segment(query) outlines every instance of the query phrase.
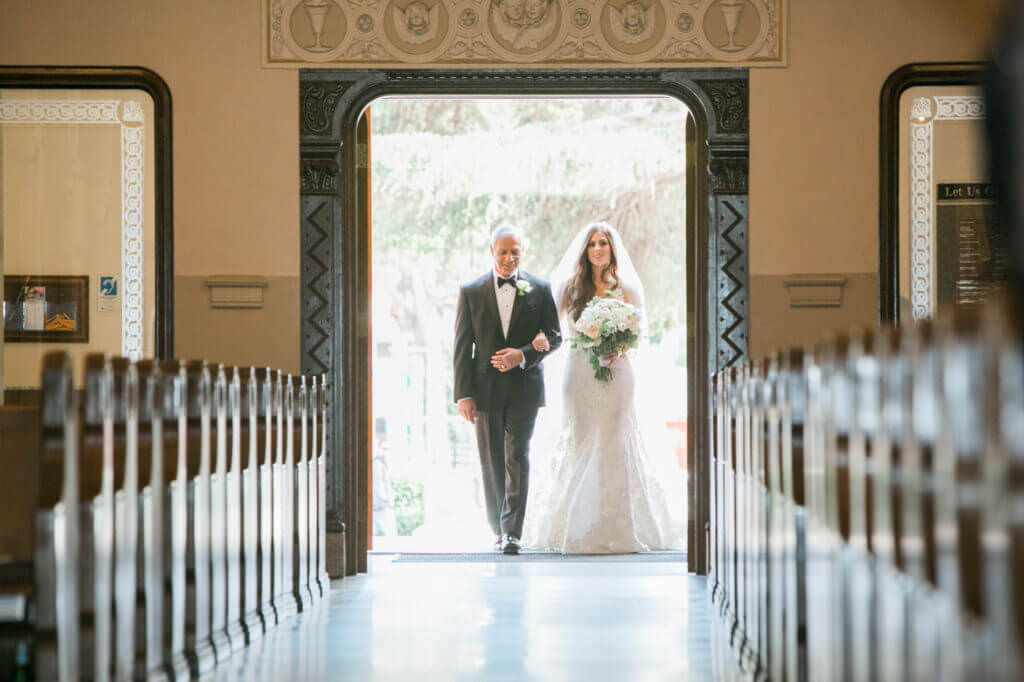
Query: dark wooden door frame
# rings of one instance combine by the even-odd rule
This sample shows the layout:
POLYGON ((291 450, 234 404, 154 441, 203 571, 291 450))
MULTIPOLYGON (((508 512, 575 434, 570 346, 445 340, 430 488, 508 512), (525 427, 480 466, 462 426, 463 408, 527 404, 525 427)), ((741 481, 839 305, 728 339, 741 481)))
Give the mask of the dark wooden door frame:
POLYGON ((526 71, 514 70, 435 71, 311 70, 300 71, 300 134, 302 325, 302 372, 330 374, 327 501, 329 545, 344 548, 344 568, 335 568, 334 575, 366 571, 366 518, 370 447, 369 378, 369 225, 360 198, 360 172, 368 172, 356 135, 360 115, 375 98, 391 95, 451 96, 456 95, 668 95, 682 101, 689 108, 687 176, 687 308, 689 504, 688 569, 703 574, 706 564, 706 527, 708 515, 709 376, 747 357, 749 107, 746 69, 585 71, 579 70, 526 71))
POLYGON ((174 351, 173 321, 174 317, 173 220, 172 110, 171 93, 165 81, 156 72, 140 67, 108 67, 16 66, 0 65, 0 89, 15 88, 50 89, 137 89, 148 93, 154 102, 154 193, 155 302, 154 336, 156 357, 160 359, 172 358, 174 351))
POLYGON ((947 62, 943 63, 911 63, 898 68, 885 81, 880 94, 879 147, 880 170, 879 175, 879 321, 883 324, 899 323, 899 163, 900 105, 902 94, 909 88, 924 86, 982 86, 985 64, 974 62, 947 62))

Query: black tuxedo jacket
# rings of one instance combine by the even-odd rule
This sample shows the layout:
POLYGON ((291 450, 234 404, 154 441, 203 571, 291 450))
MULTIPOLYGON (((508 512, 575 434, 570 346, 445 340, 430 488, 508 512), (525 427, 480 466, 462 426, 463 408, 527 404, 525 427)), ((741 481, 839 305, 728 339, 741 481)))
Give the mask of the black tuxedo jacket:
POLYGON ((456 316, 454 354, 454 400, 473 397, 479 411, 486 412, 511 404, 541 407, 544 403, 544 383, 540 363, 547 354, 558 348, 561 338, 557 312, 549 283, 520 270, 517 279, 528 281, 532 290, 521 295, 517 292, 512 312, 507 339, 503 334, 494 286, 493 272, 489 272, 475 280, 460 287, 456 316), (489 361, 495 352, 508 347, 518 348, 525 356, 525 366, 501 373, 489 361), (530 342, 542 329, 550 342, 550 351, 540 352, 533 349, 530 342))

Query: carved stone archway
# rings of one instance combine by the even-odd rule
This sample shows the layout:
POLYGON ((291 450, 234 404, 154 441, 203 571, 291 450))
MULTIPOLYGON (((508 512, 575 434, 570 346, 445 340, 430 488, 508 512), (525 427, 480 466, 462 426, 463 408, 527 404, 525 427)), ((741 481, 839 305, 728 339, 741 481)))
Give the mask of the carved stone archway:
POLYGON ((708 378, 720 369, 746 359, 748 346, 748 173, 749 141, 748 77, 745 69, 702 70, 528 71, 461 71, 303 70, 300 76, 300 130, 302 327, 301 332, 302 372, 330 374, 329 395, 327 503, 329 563, 333 576, 364 571, 366 564, 369 463, 369 227, 359 190, 360 155, 357 143, 357 126, 363 111, 374 99, 387 95, 671 95, 689 108, 686 209, 688 387, 688 450, 690 454, 688 556, 690 571, 705 572, 710 416, 708 378))

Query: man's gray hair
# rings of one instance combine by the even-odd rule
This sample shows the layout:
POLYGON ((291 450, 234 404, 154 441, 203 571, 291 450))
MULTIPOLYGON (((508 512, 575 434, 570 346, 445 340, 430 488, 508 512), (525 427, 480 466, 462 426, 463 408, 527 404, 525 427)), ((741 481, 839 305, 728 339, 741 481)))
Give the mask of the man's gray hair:
POLYGON ((498 239, 505 237, 514 237, 519 241, 521 245, 524 245, 523 233, 521 229, 511 224, 506 223, 498 226, 492 232, 490 240, 490 246, 493 247, 498 239))

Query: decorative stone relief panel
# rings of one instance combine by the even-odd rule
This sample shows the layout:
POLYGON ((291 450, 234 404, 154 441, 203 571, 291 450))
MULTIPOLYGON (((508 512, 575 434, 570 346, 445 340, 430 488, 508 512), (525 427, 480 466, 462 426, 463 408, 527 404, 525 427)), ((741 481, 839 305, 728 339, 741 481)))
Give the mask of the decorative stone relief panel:
MULTIPOLYGON (((333 409, 336 404, 334 378, 333 330, 337 320, 334 299, 336 288, 332 286, 332 266, 334 255, 331 237, 335 219, 335 199, 320 192, 306 194, 305 185, 305 173, 303 173, 303 189, 301 203, 301 292, 302 312, 301 335, 301 368, 303 375, 328 374, 328 382, 324 395, 327 405, 327 417, 324 425, 328 471, 326 479, 327 515, 329 530, 340 531, 340 473, 333 457, 334 430, 339 416, 333 409)), ((328 184, 336 186, 337 178, 332 176, 328 184)))
POLYGON ((651 67, 784 66, 787 0, 263 0, 264 65, 306 68, 312 66, 368 68, 420 67, 431 68, 647 66, 651 67))
POLYGON ((746 195, 714 195, 713 203, 716 232, 716 250, 712 257, 717 264, 712 281, 713 291, 709 291, 714 299, 717 357, 713 372, 745 360, 748 354, 748 252, 748 199, 746 195))
POLYGON ((726 134, 747 133, 749 125, 748 105, 749 97, 749 88, 747 80, 702 80, 697 83, 707 94, 714 110, 718 134, 726 134))

